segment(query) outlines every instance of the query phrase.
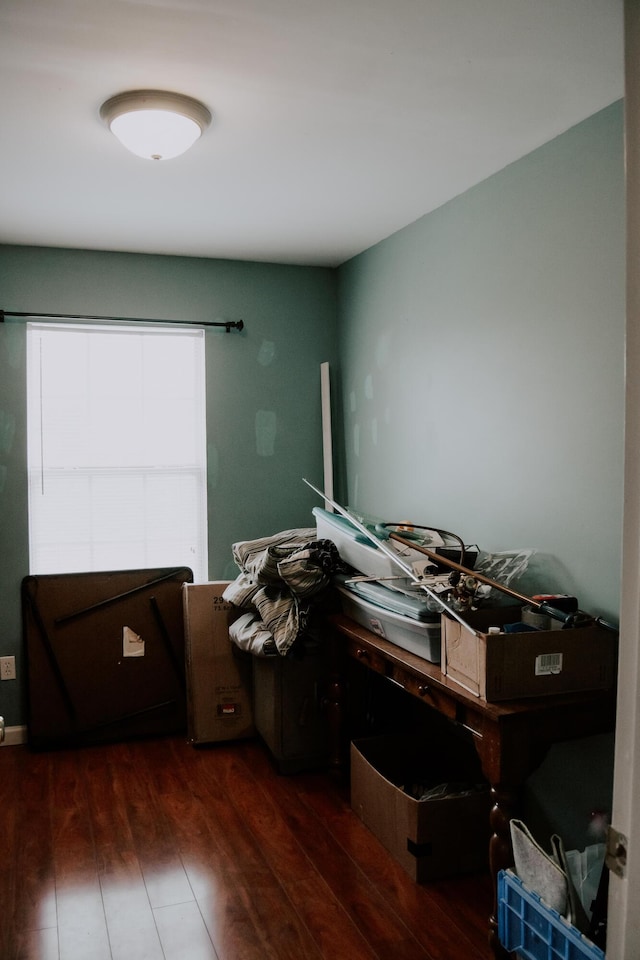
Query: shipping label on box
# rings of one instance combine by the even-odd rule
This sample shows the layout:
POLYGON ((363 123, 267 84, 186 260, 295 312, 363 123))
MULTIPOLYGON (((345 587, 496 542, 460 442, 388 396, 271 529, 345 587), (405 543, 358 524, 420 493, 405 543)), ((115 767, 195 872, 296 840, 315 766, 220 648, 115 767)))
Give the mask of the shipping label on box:
POLYGON ((476 611, 466 615, 465 619, 478 633, 473 633, 463 625, 447 616, 442 616, 443 673, 477 696, 490 701, 496 701, 611 688, 615 682, 617 659, 617 634, 596 624, 558 630, 504 633, 502 627, 520 620, 520 607, 504 607, 476 611), (500 632, 488 633, 490 627, 500 627, 500 632))
POLYGON ((229 625, 238 614, 237 609, 222 598, 229 581, 216 581, 203 584, 183 584, 188 720, 189 739, 196 744, 236 739, 254 735, 251 684, 251 659, 237 650, 229 637, 229 625))

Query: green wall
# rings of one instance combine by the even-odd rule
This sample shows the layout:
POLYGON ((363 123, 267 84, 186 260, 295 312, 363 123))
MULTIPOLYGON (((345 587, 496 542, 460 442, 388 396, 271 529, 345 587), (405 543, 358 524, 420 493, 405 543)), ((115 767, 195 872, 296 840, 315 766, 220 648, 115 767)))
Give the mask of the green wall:
MULTIPOLYGON (((0 308, 4 310, 196 320, 244 320, 243 332, 212 329, 207 332, 207 421, 209 472, 209 574, 211 579, 234 578, 238 572, 231 558, 231 545, 235 540, 251 539, 294 526, 312 525, 317 497, 301 482, 303 476, 322 481, 320 364, 328 360, 334 370, 336 355, 336 274, 329 269, 86 251, 0 246, 0 308)), ((0 655, 16 655, 19 681, 0 684, 0 712, 8 726, 26 722, 23 681, 25 673, 21 645, 20 582, 28 572, 28 539, 25 426, 25 322, 8 320, 0 326, 0 655)))
MULTIPOLYGON (((334 271, 253 263, 20 247, 0 247, 0 309, 168 318, 245 320, 243 333, 212 330, 207 335, 210 544, 210 578, 234 577, 230 544, 308 522, 317 499, 301 482, 302 475, 322 484, 320 363, 332 363, 334 403, 343 416, 335 423, 338 498, 363 512, 451 529, 487 551, 527 547, 536 551, 527 588, 576 593, 584 610, 618 619, 622 484, 624 313, 623 105, 618 102, 334 271)), ((27 570, 24 325, 8 322, 0 326, 0 655, 15 654, 22 677, 19 585, 27 570)), ((0 711, 11 726, 26 721, 20 684, 0 684, 0 711)))
POLYGON ((343 395, 347 492, 343 495, 355 509, 391 520, 409 520, 454 531, 487 551, 532 548, 536 553, 527 577, 529 589, 576 593, 583 609, 618 620, 623 454, 624 261, 623 110, 618 102, 342 266, 339 273, 341 391, 343 395))

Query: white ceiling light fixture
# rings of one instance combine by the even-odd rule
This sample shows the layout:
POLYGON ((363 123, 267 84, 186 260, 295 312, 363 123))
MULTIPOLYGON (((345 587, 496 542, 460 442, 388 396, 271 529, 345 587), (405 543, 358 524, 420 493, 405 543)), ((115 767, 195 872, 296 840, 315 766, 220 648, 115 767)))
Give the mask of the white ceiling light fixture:
POLYGON ((181 155, 193 145, 211 122, 211 113, 201 102, 185 95, 165 91, 147 90, 136 90, 115 95, 101 106, 100 115, 120 142, 135 155, 152 160, 170 159, 181 155))

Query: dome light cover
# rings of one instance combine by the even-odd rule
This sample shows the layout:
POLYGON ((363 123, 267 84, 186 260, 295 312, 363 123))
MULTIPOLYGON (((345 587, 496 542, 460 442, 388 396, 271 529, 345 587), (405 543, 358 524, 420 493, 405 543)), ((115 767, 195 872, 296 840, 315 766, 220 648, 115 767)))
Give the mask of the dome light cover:
POLYGON ((100 109, 100 115, 117 139, 129 150, 136 155, 146 159, 159 160, 174 158, 182 154, 192 146, 211 122, 211 114, 204 104, 188 96, 169 92, 146 90, 139 90, 119 94, 106 101, 100 109))

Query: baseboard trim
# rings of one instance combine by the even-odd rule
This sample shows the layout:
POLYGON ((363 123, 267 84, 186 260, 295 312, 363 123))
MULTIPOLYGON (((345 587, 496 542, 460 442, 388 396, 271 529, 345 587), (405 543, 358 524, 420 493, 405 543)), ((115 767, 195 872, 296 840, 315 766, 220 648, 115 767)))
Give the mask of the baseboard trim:
POLYGON ((17 725, 15 726, 9 726, 5 727, 5 735, 4 739, 0 744, 0 746, 7 746, 23 744, 27 742, 27 725, 17 725))

